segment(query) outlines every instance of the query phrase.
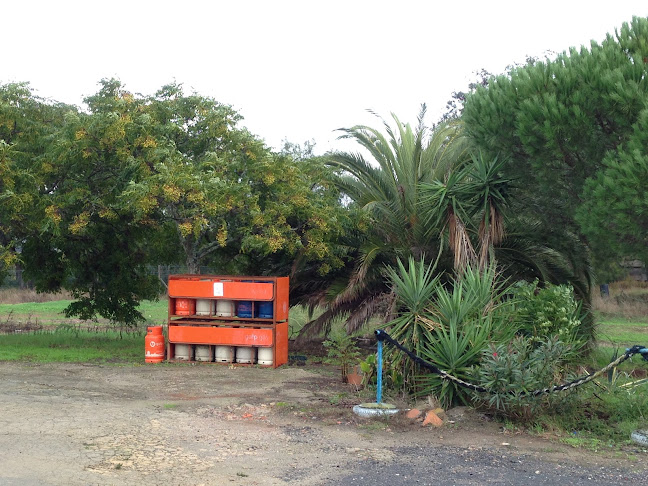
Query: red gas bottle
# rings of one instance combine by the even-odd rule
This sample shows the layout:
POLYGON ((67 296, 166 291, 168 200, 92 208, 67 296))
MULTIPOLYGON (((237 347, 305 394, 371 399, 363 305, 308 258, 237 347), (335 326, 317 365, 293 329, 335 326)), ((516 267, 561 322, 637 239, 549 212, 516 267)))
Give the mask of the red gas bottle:
POLYGON ((165 340, 162 331, 162 326, 153 326, 147 328, 147 334, 145 338, 145 363, 160 363, 164 361, 165 345, 165 340))

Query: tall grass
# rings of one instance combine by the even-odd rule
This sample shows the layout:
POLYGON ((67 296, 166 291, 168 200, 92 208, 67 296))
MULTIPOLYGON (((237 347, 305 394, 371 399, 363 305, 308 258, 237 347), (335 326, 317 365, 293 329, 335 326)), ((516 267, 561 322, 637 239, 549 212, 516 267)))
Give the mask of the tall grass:
POLYGON ((69 301, 73 298, 69 292, 51 293, 39 293, 32 289, 25 289, 6 287, 8 288, 0 288, 0 303, 3 304, 39 303, 65 300, 69 301))
POLYGON ((631 320, 638 320, 644 323, 648 323, 648 282, 622 281, 614 283, 609 285, 609 296, 605 297, 601 296, 598 292, 594 293, 592 301, 594 312, 595 310, 600 320, 610 316, 622 317, 631 320))
MULTIPOLYGON (((636 344, 648 346, 648 282, 621 281, 610 285, 610 296, 603 297, 597 293, 593 296, 593 307, 597 324, 597 341, 604 347, 615 347, 622 348, 636 344)), ((605 348, 600 350, 605 352, 605 348)))

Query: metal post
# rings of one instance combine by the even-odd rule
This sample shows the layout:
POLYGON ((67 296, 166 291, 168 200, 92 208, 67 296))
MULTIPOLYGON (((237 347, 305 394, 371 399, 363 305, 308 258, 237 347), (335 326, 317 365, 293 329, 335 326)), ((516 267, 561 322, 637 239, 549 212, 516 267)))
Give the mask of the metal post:
POLYGON ((383 358, 382 360, 383 342, 378 340, 377 363, 377 394, 376 403, 381 403, 382 395, 382 374, 383 358))

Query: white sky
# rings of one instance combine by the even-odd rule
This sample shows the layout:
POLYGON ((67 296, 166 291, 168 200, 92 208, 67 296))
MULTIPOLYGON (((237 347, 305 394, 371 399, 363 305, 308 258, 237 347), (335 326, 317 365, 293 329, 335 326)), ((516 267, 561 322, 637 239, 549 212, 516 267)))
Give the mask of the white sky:
POLYGON ((173 79, 184 84, 186 92, 194 91, 235 107, 244 117, 243 125, 277 149, 283 138, 299 143, 315 138, 318 154, 330 149, 353 150, 347 142, 338 141, 335 129, 361 124, 380 124, 366 112, 370 108, 386 118, 394 111, 402 121, 415 122, 421 103, 427 103, 429 124, 439 118, 453 90, 464 90, 481 67, 498 74, 509 64, 523 61, 527 55, 540 55, 549 50, 558 52, 603 38, 634 16, 648 16, 648 4, 645 0, 479 1, 345 0, 231 0, 227 1, 167 0, 0 0, 0 20, 3 55, 0 59, 0 83, 28 81, 40 96, 78 105, 97 91, 100 78, 117 76, 130 91, 149 95, 173 79))

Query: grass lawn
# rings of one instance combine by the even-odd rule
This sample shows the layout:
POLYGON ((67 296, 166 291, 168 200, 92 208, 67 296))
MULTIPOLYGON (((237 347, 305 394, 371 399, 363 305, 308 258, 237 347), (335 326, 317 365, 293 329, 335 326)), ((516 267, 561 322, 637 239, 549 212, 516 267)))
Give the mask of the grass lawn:
POLYGON ((145 333, 140 330, 128 332, 107 331, 101 332, 82 330, 75 328, 62 327, 54 331, 39 331, 27 334, 19 333, 0 335, 0 361, 63 362, 72 362, 131 363, 144 363, 144 345, 145 333))
POLYGON ((597 330, 598 340, 602 343, 606 343, 630 346, 636 344, 644 345, 648 346, 648 316, 631 318, 620 316, 599 315, 597 318, 598 325, 597 330))
MULTIPOLYGON (((79 322, 65 317, 64 310, 72 301, 70 300, 55 300, 57 301, 39 302, 29 302, 13 304, 0 304, 0 325, 12 322, 28 323, 48 327, 79 322)), ((138 308, 146 320, 143 327, 151 325, 161 325, 167 322, 168 304, 166 298, 162 298, 157 301, 143 301, 138 308)), ((97 324, 107 324, 107 320, 99 319, 97 324)), ((87 323, 92 326, 92 322, 87 323)))
MULTIPOLYGON (((42 362, 93 362, 116 363, 144 363, 144 342, 147 326, 165 324, 167 319, 167 299, 162 297, 159 301, 144 301, 138 308, 147 321, 135 328, 115 328, 106 320, 100 319, 96 322, 85 322, 64 317, 64 309, 73 301, 69 300, 45 300, 40 302, 0 303, 0 361, 11 360, 42 362), (2 330, 15 332, 2 334, 2 330)), ((16 296, 14 291, 10 293, 0 293, 0 302, 14 300, 16 296)), ((38 299, 39 296, 27 294, 28 298, 38 299)))

